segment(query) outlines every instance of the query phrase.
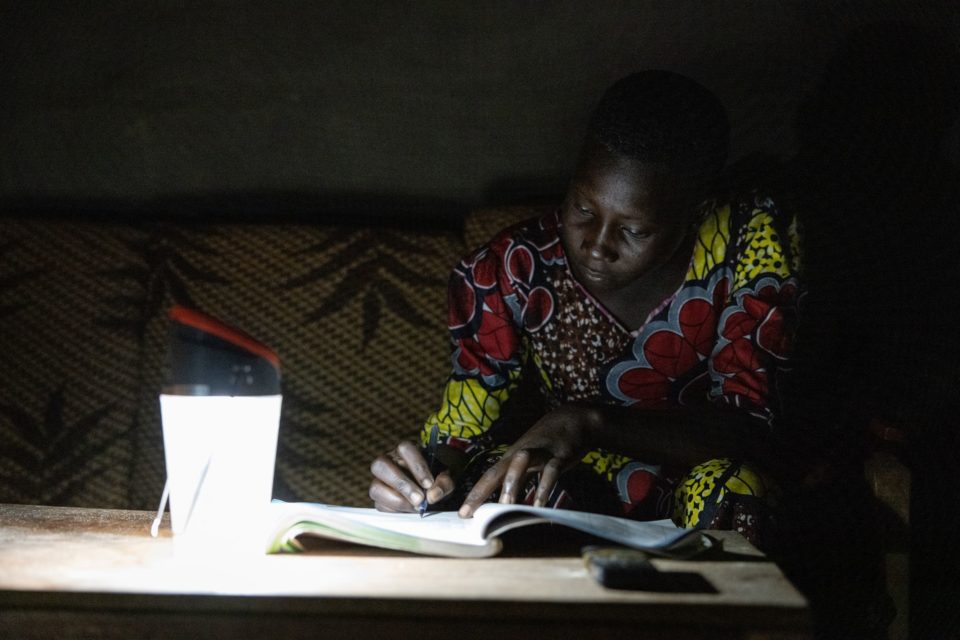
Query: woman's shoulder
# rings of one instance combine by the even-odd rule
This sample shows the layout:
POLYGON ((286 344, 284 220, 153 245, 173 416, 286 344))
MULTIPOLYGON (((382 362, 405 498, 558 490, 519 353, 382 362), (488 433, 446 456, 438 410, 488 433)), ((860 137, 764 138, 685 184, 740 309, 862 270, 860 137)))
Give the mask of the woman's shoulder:
POLYGON ((732 225, 742 224, 759 215, 764 215, 779 218, 784 216, 779 198, 767 191, 759 188, 753 188, 748 190, 732 192, 726 192, 714 196, 706 201, 703 206, 703 218, 712 216, 726 220, 732 225))
POLYGON ((752 188, 748 190, 722 193, 707 200, 701 205, 700 226, 700 233, 720 233, 732 243, 739 236, 747 235, 752 231, 757 231, 757 225, 771 225, 785 228, 797 225, 796 215, 789 206, 783 207, 783 199, 766 190, 758 188, 752 188))
POLYGON ((703 209, 694 258, 694 264, 700 276, 704 277, 717 265, 727 265, 744 274, 770 270, 783 277, 800 269, 800 228, 795 216, 785 213, 771 193, 755 188, 727 194, 707 201, 703 209))
POLYGON ((505 230, 527 225, 525 224, 555 211, 555 206, 542 204, 534 205, 509 205, 481 207, 470 211, 463 220, 462 235, 465 247, 472 249, 487 245, 495 237, 505 230))
POLYGON ((484 243, 470 252, 466 260, 468 262, 480 255, 493 254, 500 256, 506 261, 510 254, 519 251, 523 253, 530 254, 530 258, 550 261, 554 261, 561 256, 558 215, 556 210, 551 210, 508 224, 497 231, 484 243))

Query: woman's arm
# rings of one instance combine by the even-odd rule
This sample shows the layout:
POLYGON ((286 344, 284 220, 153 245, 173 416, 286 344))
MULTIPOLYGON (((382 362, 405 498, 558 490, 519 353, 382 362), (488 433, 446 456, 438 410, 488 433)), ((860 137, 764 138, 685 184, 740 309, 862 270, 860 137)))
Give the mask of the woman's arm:
POLYGON ((758 419, 733 410, 710 406, 661 411, 638 411, 628 407, 610 406, 570 407, 575 414, 580 414, 592 446, 619 452, 638 459, 656 461, 663 465, 692 466, 712 458, 724 457, 750 460, 762 467, 762 461, 770 457, 768 438, 769 427, 758 419))
POLYGON ((691 466, 713 458, 726 457, 749 460, 761 468, 776 468, 775 451, 769 441, 767 424, 742 413, 720 407, 686 408, 668 411, 646 411, 617 406, 576 403, 565 405, 549 413, 532 426, 476 484, 460 508, 460 516, 468 517, 499 488, 502 503, 513 503, 528 473, 540 473, 534 504, 539 506, 545 503, 562 472, 581 458, 587 450, 606 449, 639 459, 663 464, 691 466))
MULTIPOLYGON (((452 347, 452 372, 446 384, 438 410, 427 419, 421 431, 421 446, 439 446, 451 456, 459 450, 464 456, 477 454, 485 446, 490 428, 499 420, 502 407, 518 384, 522 368, 520 332, 514 312, 516 293, 509 278, 504 276, 504 253, 513 241, 510 235, 500 234, 488 245, 464 260, 452 272, 448 288, 448 322, 452 347)), ((372 481, 368 492, 378 509, 390 511, 413 511, 426 499, 431 505, 454 491, 455 483, 450 473, 443 472, 435 476, 424 457, 422 449, 410 442, 402 442, 392 451, 377 457, 371 465, 372 481)))

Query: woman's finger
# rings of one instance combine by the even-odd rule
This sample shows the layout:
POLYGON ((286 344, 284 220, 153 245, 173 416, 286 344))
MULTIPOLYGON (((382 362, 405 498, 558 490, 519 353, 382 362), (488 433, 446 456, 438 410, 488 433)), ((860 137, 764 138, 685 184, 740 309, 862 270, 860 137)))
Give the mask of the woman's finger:
POLYGON ((536 491, 533 505, 541 507, 546 505, 556 485, 561 472, 562 464, 559 458, 553 457, 544 466, 540 474, 536 491))
POLYGON ((371 463, 370 470, 374 477, 403 497, 414 507, 418 507, 424 498, 423 493, 410 476, 403 472, 395 462, 385 455, 380 455, 371 463))
POLYGON ((374 479, 371 483, 368 492, 369 496, 374 503, 376 509, 380 511, 393 512, 412 512, 414 509, 405 497, 378 479, 374 479))
POLYGON ((523 449, 510 456, 506 472, 503 478, 499 501, 502 504, 515 504, 517 493, 525 478, 527 473, 530 461, 530 454, 527 450, 523 449))
POLYGON ((420 486, 426 489, 432 486, 434 482, 434 477, 425 458, 422 453, 420 448, 413 443, 408 441, 403 441, 397 445, 397 451, 405 466, 416 481, 420 486))
POLYGON ((402 458, 396 448, 385 454, 390 460, 400 468, 405 469, 406 467, 406 462, 402 458))
POLYGON ((485 471, 464 500, 458 512, 459 516, 463 518, 471 517, 475 511, 500 485, 507 468, 506 462, 502 459, 485 471))
POLYGON ((427 500, 429 504, 435 504, 451 493, 456 486, 449 472, 443 471, 437 475, 433 484, 426 492, 427 500))

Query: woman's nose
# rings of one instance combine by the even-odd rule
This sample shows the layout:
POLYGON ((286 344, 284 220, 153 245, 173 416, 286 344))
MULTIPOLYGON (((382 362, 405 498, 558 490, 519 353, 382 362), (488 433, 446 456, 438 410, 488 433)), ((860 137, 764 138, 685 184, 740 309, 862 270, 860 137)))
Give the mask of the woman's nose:
POLYGON ((617 258, 617 254, 611 243, 610 231, 608 227, 604 226, 592 230, 584 236, 582 247, 587 251, 591 258, 598 260, 608 261, 612 261, 617 258))

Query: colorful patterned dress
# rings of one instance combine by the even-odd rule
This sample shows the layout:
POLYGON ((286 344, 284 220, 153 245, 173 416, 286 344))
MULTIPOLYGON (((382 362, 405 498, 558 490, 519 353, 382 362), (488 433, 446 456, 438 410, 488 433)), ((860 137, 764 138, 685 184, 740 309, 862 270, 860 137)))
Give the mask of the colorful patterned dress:
MULTIPOLYGON (((549 408, 576 401, 632 406, 638 411, 704 404, 727 405, 755 417, 757 429, 773 429, 777 380, 787 363, 796 323, 799 296, 799 237, 796 221, 785 219, 769 199, 754 194, 734 203, 707 202, 685 280, 676 292, 651 313, 641 327, 630 332, 578 283, 568 267, 560 237, 560 220, 557 212, 507 228, 463 261, 453 271, 449 286, 449 327, 453 350, 453 368, 439 410, 427 420, 421 435, 425 445, 435 426, 441 441, 467 452, 474 474, 465 474, 461 485, 468 485, 506 449, 497 439, 502 410, 524 374, 534 371, 549 408)), ((640 461, 609 451, 589 451, 576 467, 566 472, 550 500, 551 505, 649 519, 672 517, 680 526, 737 529, 755 541, 757 520, 771 493, 762 476, 737 460, 708 460, 692 469, 668 469, 652 461, 640 461)), ((526 495, 532 501, 533 485, 526 495)))

